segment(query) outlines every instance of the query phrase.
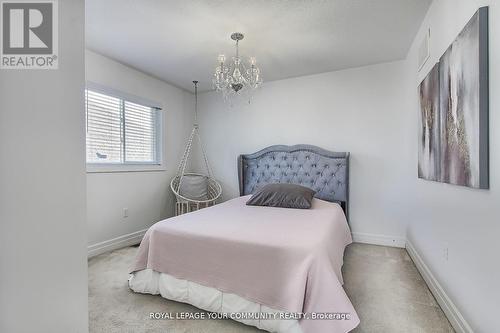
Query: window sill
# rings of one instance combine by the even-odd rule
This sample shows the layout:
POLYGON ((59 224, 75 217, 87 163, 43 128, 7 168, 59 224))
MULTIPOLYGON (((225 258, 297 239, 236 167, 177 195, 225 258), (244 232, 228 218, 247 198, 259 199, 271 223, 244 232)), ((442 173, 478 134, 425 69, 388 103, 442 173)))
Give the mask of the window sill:
POLYGON ((128 172, 142 172, 161 171, 165 171, 166 169, 165 165, 153 164, 122 164, 112 165, 108 164, 104 165, 94 164, 87 164, 86 169, 86 173, 105 173, 128 172))

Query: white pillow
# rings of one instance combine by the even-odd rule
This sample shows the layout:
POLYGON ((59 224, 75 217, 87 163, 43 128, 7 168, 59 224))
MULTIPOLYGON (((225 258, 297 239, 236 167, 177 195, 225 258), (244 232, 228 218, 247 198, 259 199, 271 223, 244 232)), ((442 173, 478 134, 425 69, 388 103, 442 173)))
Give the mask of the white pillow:
POLYGON ((208 200, 208 179, 206 176, 198 175, 184 175, 180 184, 179 194, 189 199, 198 200, 208 200))

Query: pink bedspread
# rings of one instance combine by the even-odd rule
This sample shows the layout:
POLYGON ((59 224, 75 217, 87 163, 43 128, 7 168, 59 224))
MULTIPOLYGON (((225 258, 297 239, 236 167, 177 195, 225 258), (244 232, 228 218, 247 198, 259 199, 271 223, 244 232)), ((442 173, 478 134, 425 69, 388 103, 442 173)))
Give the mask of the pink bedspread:
POLYGON ((217 289, 236 294, 249 300, 279 310, 297 313, 348 313, 351 319, 335 319, 323 320, 301 319, 300 324, 304 333, 347 332, 358 325, 359 319, 343 288, 341 269, 345 247, 353 241, 342 208, 337 204, 314 199, 311 209, 292 209, 249 206, 244 205, 249 197, 245 196, 206 209, 161 221, 152 226, 144 236, 132 272, 148 268, 217 289))

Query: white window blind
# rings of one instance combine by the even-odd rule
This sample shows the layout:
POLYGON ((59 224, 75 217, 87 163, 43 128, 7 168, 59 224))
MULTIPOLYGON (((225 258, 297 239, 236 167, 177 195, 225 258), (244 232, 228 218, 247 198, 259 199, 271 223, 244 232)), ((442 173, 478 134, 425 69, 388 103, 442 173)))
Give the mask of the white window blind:
POLYGON ((161 164, 160 149, 160 117, 158 108, 136 103, 100 92, 87 89, 85 98, 87 123, 86 128, 87 164, 111 164, 115 165, 126 164, 161 164))

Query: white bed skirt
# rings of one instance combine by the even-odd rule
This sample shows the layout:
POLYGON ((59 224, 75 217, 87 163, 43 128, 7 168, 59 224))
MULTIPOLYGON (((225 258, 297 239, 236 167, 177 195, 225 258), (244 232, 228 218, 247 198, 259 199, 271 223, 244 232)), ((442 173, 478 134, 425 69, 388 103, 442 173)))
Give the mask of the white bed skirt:
POLYGON ((292 319, 282 319, 285 312, 273 309, 257 303, 250 301, 235 294, 223 292, 214 288, 208 287, 183 279, 179 279, 167 274, 157 272, 150 269, 145 269, 130 275, 129 282, 129 286, 134 292, 145 293, 155 295, 159 294, 166 299, 187 303, 207 311, 217 313, 226 314, 231 318, 244 324, 254 326, 260 329, 271 332, 286 333, 302 333, 298 320, 292 319), (241 314, 251 314, 257 314, 256 319, 241 318, 241 314), (271 317, 275 314, 277 319, 260 319, 262 318, 271 317))

